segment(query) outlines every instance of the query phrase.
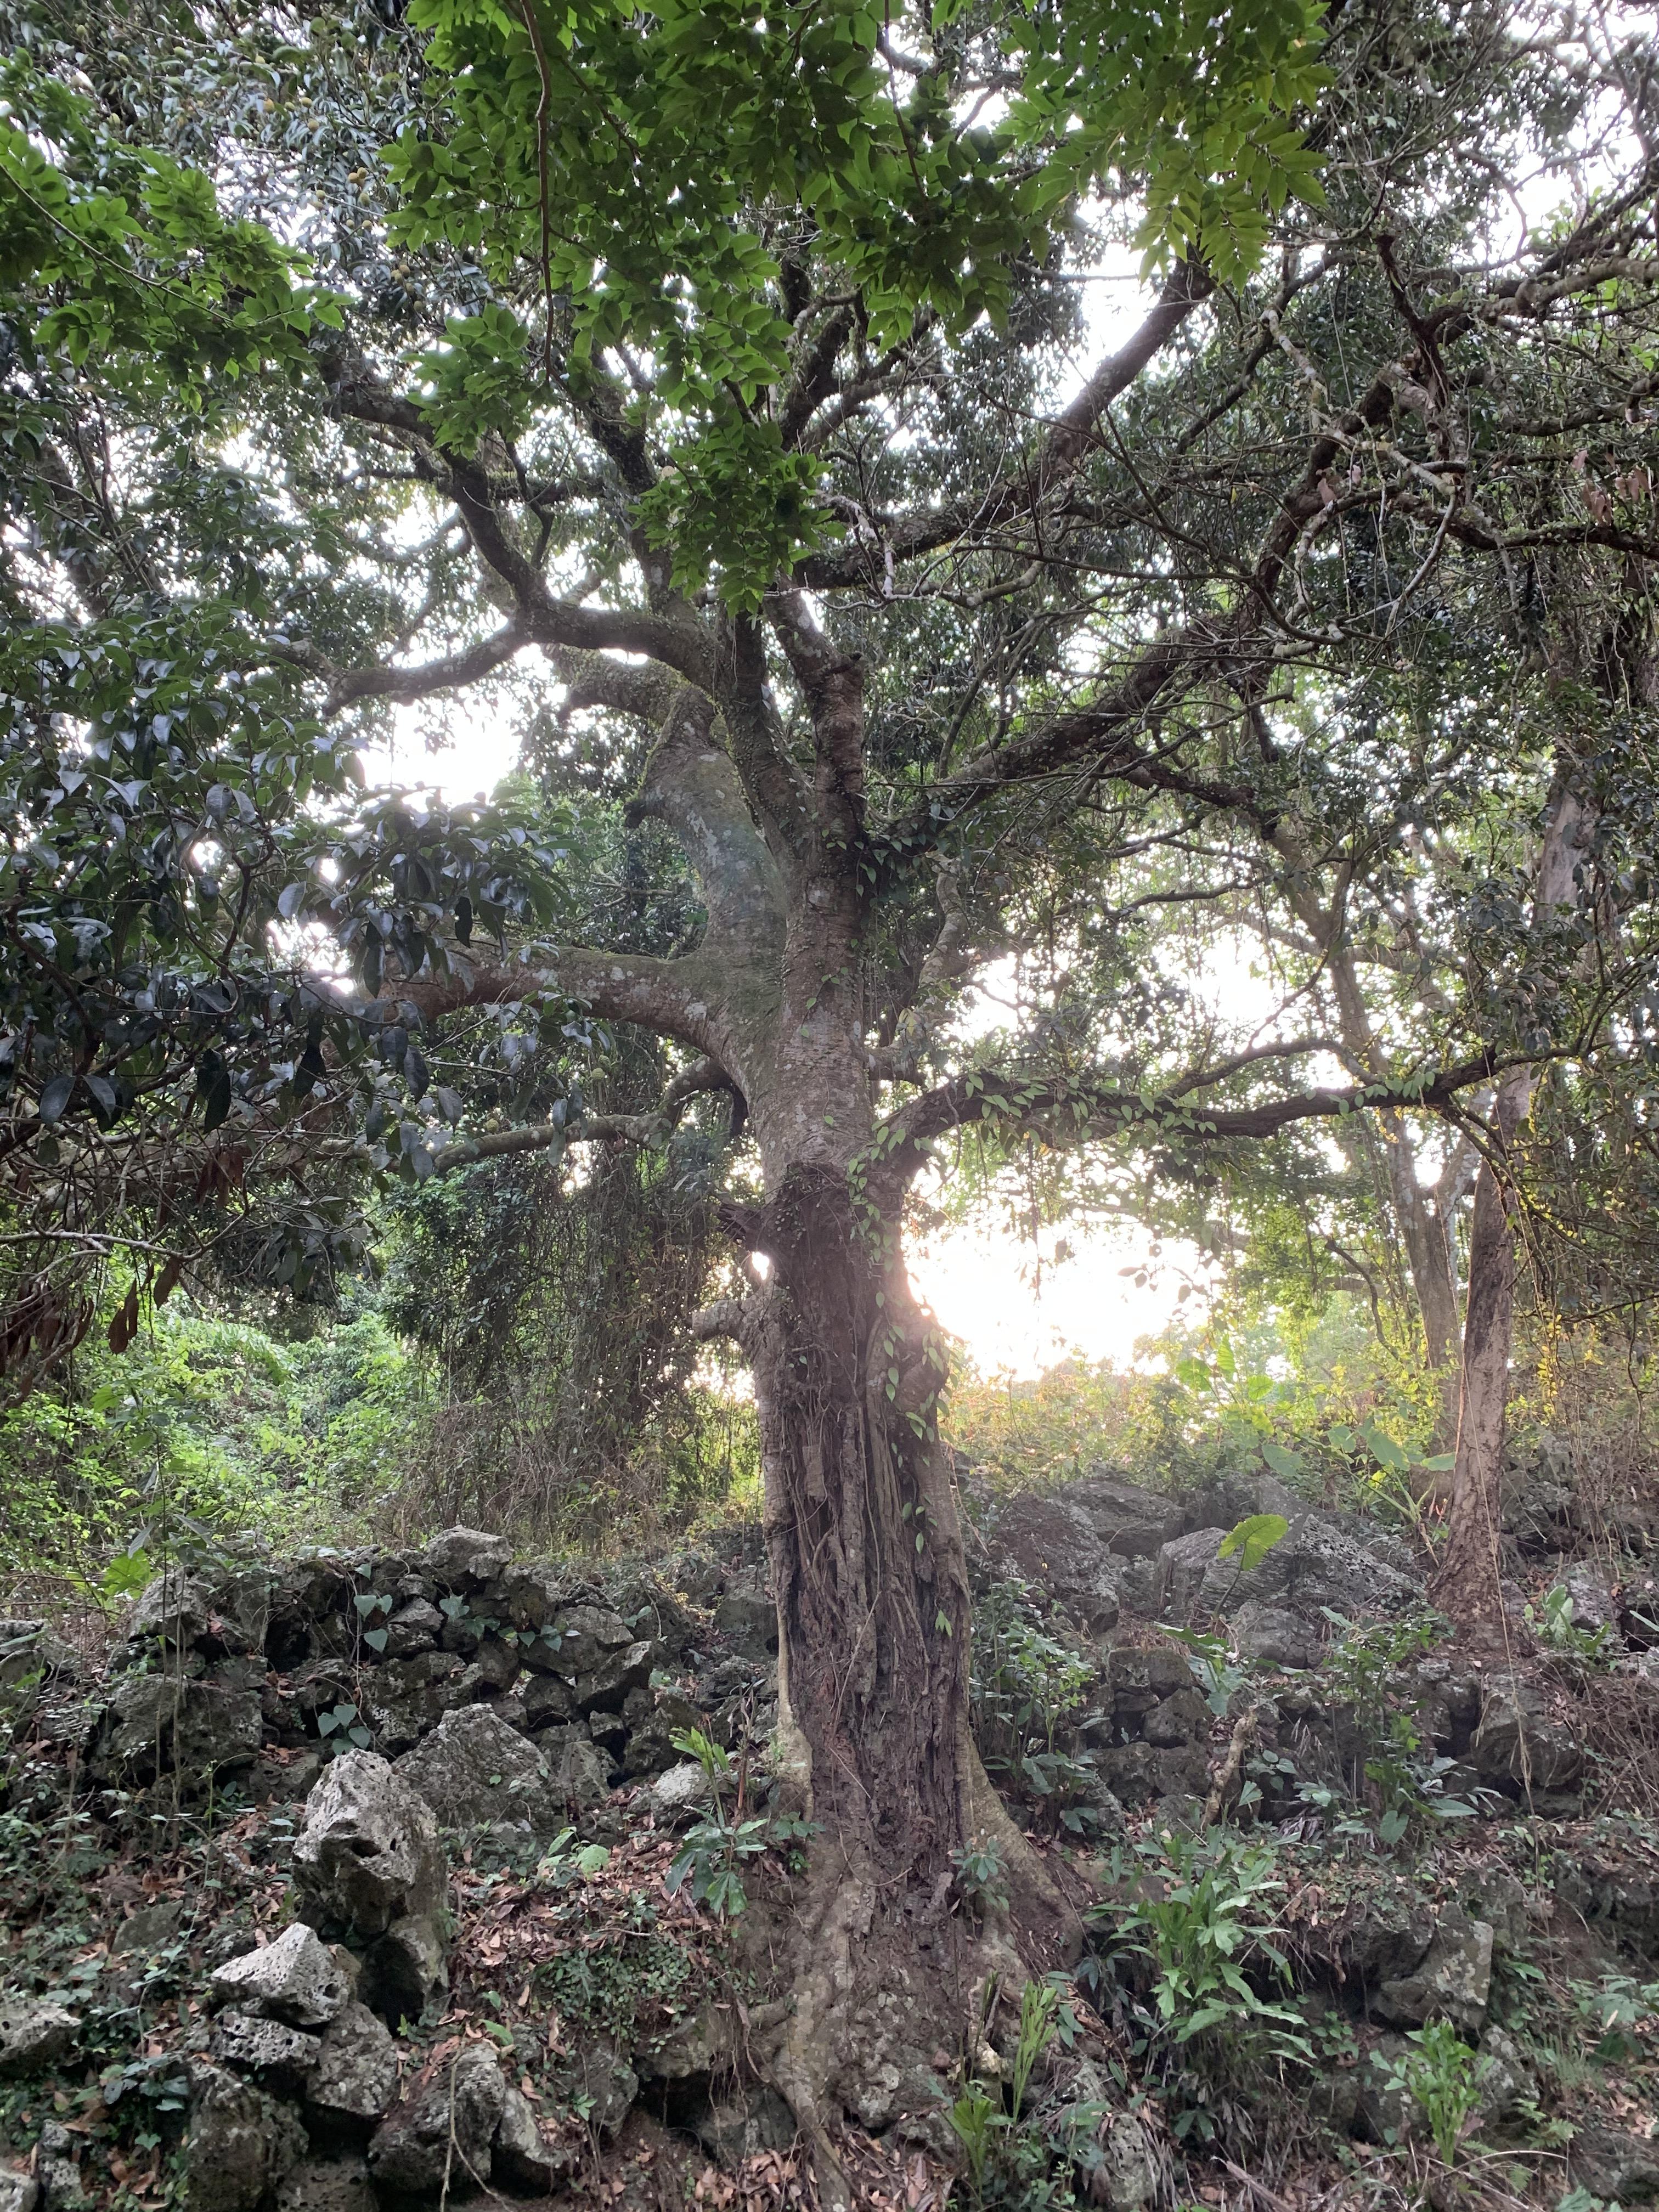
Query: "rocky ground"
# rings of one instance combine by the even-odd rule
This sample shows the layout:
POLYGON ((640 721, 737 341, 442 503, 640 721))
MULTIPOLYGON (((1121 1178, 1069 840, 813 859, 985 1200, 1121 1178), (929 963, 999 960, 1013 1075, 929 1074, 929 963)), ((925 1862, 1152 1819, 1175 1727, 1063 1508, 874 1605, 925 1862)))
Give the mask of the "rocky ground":
MULTIPOLYGON (((811 2200, 787 2110, 763 2082, 766 2030, 787 2000, 768 1968, 810 1838, 769 1802, 764 1752, 775 1717, 775 1626, 751 1530, 643 1570, 516 1560, 489 1534, 454 1528, 412 1554, 317 1551, 276 1563, 199 1549, 151 1584, 106 1650, 40 1619, 0 1626, 0 1672, 10 1735, 0 1830, 7 1947, 0 2000, 0 2212, 179 2204, 191 2212, 391 2212, 459 2201, 764 2206, 811 2200)), ((965 1483, 980 1584, 975 1720, 988 1763, 1082 1915, 1081 1957, 1047 1992, 968 1991, 954 2047, 913 2050, 899 2018, 878 2029, 844 2094, 848 2170, 872 2206, 1287 2206, 1527 2202, 1587 2212, 1659 2191, 1653 2002, 1659 1986, 1659 1638, 1649 1500, 1600 1497, 1549 1440, 1510 1471, 1506 1504, 1515 1654, 1464 1662, 1425 1609, 1422 1565, 1397 1533, 1309 1505, 1264 1475, 1178 1498, 1100 1474, 1001 1499, 965 1483), (1238 1522, 1276 1513, 1285 1532, 1255 1565, 1225 1541, 1238 1522)), ((956 1926, 1000 1911, 995 1853, 965 1855, 950 1905, 956 1926)))

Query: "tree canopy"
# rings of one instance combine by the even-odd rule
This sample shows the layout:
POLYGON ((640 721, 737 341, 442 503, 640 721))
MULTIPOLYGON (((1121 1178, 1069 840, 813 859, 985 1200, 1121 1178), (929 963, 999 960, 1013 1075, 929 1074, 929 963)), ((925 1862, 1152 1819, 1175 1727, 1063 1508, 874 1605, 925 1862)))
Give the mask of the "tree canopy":
MULTIPOLYGON (((188 1265, 320 1292, 356 1252, 362 1192, 582 1146, 645 1147, 726 1238, 693 1334, 735 1336, 754 1370, 782 1652, 778 1756, 836 1835, 799 2008, 773 2073, 817 2144, 867 1938, 912 1941, 896 1899, 1000 1820, 966 1734, 967 1570, 935 1419, 946 1360, 902 1262, 907 1195, 924 1163, 1041 1148, 1063 1194, 1134 1177, 1192 1218, 1324 1184, 1323 1222, 1392 1215, 1431 1366, 1463 1354, 1453 1547, 1468 1590, 1502 1420, 1522 1186, 1589 1309, 1647 1295, 1626 1236, 1649 1188, 1654 1036, 1656 52, 1640 23, 1486 0, 1237 0, 1237 6, 620 7, 445 0, 191 10, 9 0, 0 88, 3 878, 1 1192, 13 1223, 6 1364, 26 1381, 71 1343, 88 1309, 65 1260, 127 1251, 162 1299, 188 1265), (469 806, 367 785, 362 762, 398 711, 442 714, 459 694, 519 728, 526 775, 469 806), (1011 975, 1012 1018, 987 1025, 969 994, 1011 975), (1563 1200, 1617 1183, 1626 1219, 1563 1200)), ((1027 1853, 1022 1910, 1056 1908, 1027 1853)))

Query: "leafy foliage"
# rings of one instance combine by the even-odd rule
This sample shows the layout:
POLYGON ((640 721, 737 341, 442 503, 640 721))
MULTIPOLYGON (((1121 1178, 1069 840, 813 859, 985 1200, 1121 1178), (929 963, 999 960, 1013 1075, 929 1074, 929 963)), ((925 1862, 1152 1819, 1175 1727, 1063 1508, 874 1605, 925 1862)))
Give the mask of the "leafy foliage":
POLYGON ((1287 1984, 1290 1972, 1277 1938, 1274 1900, 1281 1887, 1272 1849, 1219 1830, 1194 1838, 1178 1831, 1114 1849, 1111 1871, 1119 1893, 1097 1909, 1120 1945, 1146 1965, 1146 1981, 1133 1993, 1138 2050, 1176 2100, 1172 2121, 1178 2137, 1202 2143, 1249 2129, 1237 2100, 1249 2094, 1253 2080, 1310 2057, 1301 2015, 1257 1986, 1287 1984))

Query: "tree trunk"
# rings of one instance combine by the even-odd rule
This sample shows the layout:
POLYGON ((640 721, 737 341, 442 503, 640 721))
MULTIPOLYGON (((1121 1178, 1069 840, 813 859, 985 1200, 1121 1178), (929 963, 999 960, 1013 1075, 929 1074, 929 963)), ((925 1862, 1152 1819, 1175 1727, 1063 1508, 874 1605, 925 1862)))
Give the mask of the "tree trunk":
POLYGON ((768 2069, 812 2143, 826 2203, 846 2196, 827 2138, 845 2111, 881 2125, 902 2111, 940 2043, 955 2049, 973 2029, 981 1993, 992 1971, 1016 1994, 1030 1970, 1075 1956, 1076 1921, 988 1786, 969 1732, 970 1606, 965 1558, 946 1455, 937 1441, 935 1414, 947 1362, 940 1335, 910 1294, 893 1224, 869 1218, 847 1175, 819 1163, 791 1167, 765 1208, 760 1240, 773 1270, 745 1330, 760 1410, 768 1552, 780 1615, 780 1764, 803 1788, 818 1832, 810 1850, 809 1896, 796 1917, 793 2008, 768 2069), (951 1911, 952 1856, 969 1840, 1000 1852, 1013 1911, 981 1929, 951 1911))
MULTIPOLYGON (((1382 1146, 1391 1199, 1423 1328, 1428 1368, 1437 1386, 1436 1449, 1443 1450, 1453 1432, 1456 1397, 1455 1358, 1459 1321, 1448 1224, 1435 1210, 1419 1182, 1410 1123, 1401 1112, 1383 1112, 1376 1117, 1378 1139, 1382 1146)), ((1346 930, 1343 899, 1322 906, 1314 890, 1315 870, 1308 854, 1285 830, 1276 839, 1280 852, 1295 865, 1288 888, 1298 917, 1327 961, 1344 1044, 1357 1067, 1382 1077, 1391 1073, 1391 1056, 1379 1041, 1346 930)))
MULTIPOLYGON (((1513 1323, 1513 1296, 1517 1259, 1510 1194, 1489 1161, 1482 1164, 1475 1190, 1462 1352, 1461 1401, 1446 1550, 1435 1583, 1435 1599, 1464 1632, 1489 1642, 1502 1623, 1499 1493, 1513 1323)), ((1511 1071, 1499 1088, 1494 1119, 1498 1146, 1507 1153, 1528 1104, 1530 1084, 1527 1070, 1511 1071)))
POLYGON ((1428 1370, 1438 1390, 1434 1449, 1443 1452, 1454 1437, 1458 1393, 1457 1375, 1458 1314, 1448 1224, 1436 1212, 1419 1182, 1409 1125, 1401 1113, 1382 1113, 1378 1117, 1395 1218, 1398 1222, 1423 1328, 1428 1370))
POLYGON ((815 1819, 866 1826, 884 1859, 921 1882, 938 1875, 964 1835, 956 1746, 966 1709, 969 1604, 965 1563, 947 1471, 933 1439, 933 1416, 945 1360, 938 1336, 911 1301, 889 1230, 857 1221, 847 1178, 825 1167, 793 1168, 768 1210, 768 1249, 775 1272, 754 1349, 767 1490, 768 1535, 792 1724, 810 1757, 815 1819))
MULTIPOLYGON (((1447 1548, 1431 1593, 1459 1629, 1474 1640, 1490 1643, 1502 1633, 1500 1495, 1516 1267, 1514 1199, 1488 1158, 1477 1180, 1469 1257, 1461 1378, 1461 1397, 1447 1548)), ((1577 871, 1589 833, 1585 809, 1561 772, 1558 775, 1547 819, 1533 907, 1534 923, 1577 896, 1577 871)), ((1510 1069, 1498 1086, 1493 1120, 1498 1153, 1506 1158, 1531 1103, 1531 1071, 1524 1066, 1510 1069)))

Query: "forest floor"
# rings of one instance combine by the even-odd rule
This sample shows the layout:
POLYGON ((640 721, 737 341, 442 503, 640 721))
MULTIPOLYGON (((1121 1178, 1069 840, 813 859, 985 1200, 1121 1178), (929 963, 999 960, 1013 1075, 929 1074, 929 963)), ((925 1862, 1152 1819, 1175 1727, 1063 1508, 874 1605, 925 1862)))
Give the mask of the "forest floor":
MULTIPOLYGON (((764 1779, 776 1674, 753 1533, 734 1529, 719 1549, 626 1568, 516 1564, 487 1538, 441 1537, 420 1553, 198 1557, 111 1631, 103 1614, 15 1617, 0 1634, 11 1740, 0 1820, 0 2207, 9 2212, 392 2212, 456 2202, 756 2208, 817 2203, 813 2179, 763 2063, 771 1954, 812 1842, 775 1813, 764 1779), (295 1856, 344 1754, 424 1791, 438 1818, 442 1962, 417 2014, 353 2002, 329 2021, 230 1996, 215 1975, 317 1913, 295 1856), (352 2095, 319 2087, 343 2051, 352 2095)), ((871 2208, 1331 2212, 1419 2205, 1626 2209, 1659 2192, 1659 1666, 1646 1655, 1645 1560, 1516 1544, 1516 1656, 1496 1668, 1463 1662, 1410 1593, 1389 1617, 1328 1620, 1318 1600, 1366 1532, 1325 1514, 1295 1516, 1276 1564, 1217 1597, 1215 1499, 1189 1501, 1136 1552, 1091 1554, 1077 1515, 1122 1529, 1171 1502, 1086 1481, 984 1513, 975 1723, 1015 1814, 1086 1911, 1088 1940, 1074 1971, 1024 1992, 969 1988, 952 2045, 914 2051, 897 2029, 845 2092, 842 2163, 871 2208), (1069 1515, 1068 1591, 1034 1595, 1032 1544, 1056 1543, 1069 1515)), ((963 1864, 945 1932, 963 1947, 998 1906, 995 1864, 963 1864)), ((350 1929, 331 1955, 362 1996, 374 1953, 350 1929)), ((1359 1570, 1412 1577, 1385 1536, 1359 1570)))

